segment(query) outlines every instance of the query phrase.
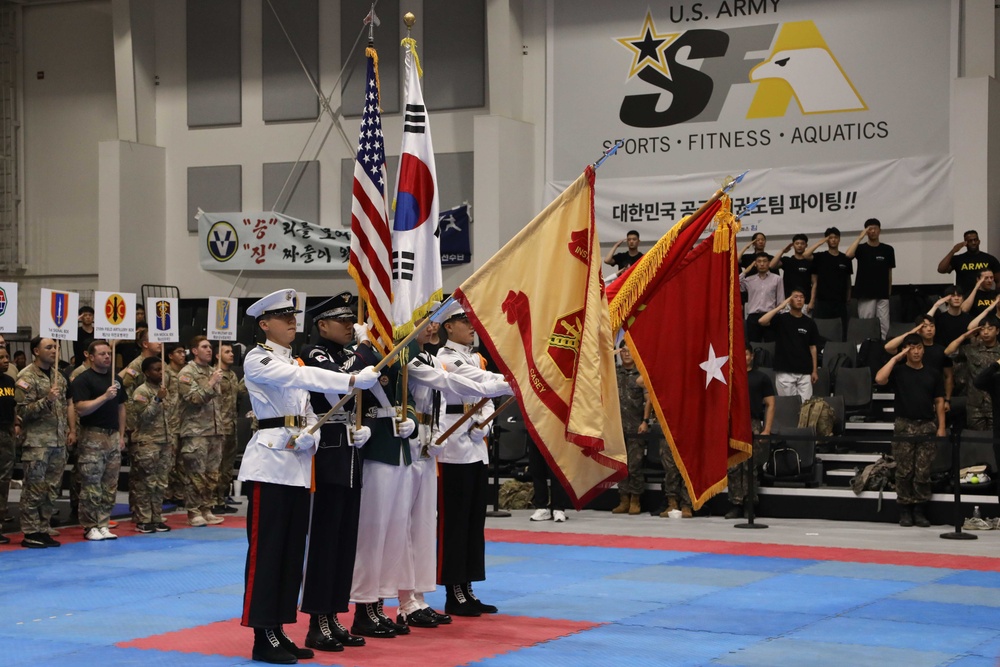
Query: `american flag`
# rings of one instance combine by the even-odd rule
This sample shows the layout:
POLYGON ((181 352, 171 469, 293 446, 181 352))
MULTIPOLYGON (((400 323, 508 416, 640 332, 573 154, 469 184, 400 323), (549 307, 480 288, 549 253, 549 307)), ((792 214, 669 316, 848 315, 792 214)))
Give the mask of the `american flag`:
POLYGON ((367 71, 364 106, 354 173, 352 200, 352 236, 350 258, 348 271, 357 283, 360 297, 367 304, 374 331, 384 346, 391 346, 393 326, 390 317, 392 297, 391 284, 391 238, 387 212, 385 153, 379 105, 377 62, 378 57, 374 47, 366 49, 367 71))

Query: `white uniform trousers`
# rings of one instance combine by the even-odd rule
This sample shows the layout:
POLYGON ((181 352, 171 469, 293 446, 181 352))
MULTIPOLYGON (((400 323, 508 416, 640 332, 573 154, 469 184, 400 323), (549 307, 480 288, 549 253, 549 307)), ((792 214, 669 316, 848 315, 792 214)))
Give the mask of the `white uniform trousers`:
POLYGON ((407 615, 427 605, 420 594, 434 591, 436 587, 437 545, 437 467, 435 459, 420 459, 416 454, 410 467, 410 493, 407 499, 410 512, 409 549, 410 560, 399 590, 400 610, 407 615))
POLYGON ((409 536, 410 516, 408 503, 411 496, 412 477, 408 466, 402 465, 395 466, 367 459, 364 465, 357 547, 351 596, 351 601, 357 603, 375 603, 381 598, 394 598, 405 583, 409 568, 409 536))

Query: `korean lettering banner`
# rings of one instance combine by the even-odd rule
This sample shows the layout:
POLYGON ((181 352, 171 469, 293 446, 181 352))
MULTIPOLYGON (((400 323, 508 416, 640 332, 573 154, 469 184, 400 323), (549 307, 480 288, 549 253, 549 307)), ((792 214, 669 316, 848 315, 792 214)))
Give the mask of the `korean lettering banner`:
POLYGON ((40 316, 39 335, 57 340, 65 340, 76 341, 78 334, 78 325, 77 316, 79 305, 79 294, 74 292, 61 291, 42 288, 40 300, 40 316))
POLYGON ((134 338, 136 333, 135 316, 136 297, 135 293, 95 291, 94 296, 95 302, 94 339, 121 340, 134 338))
POLYGON ((257 212, 201 213, 199 217, 199 250, 201 267, 208 270, 259 270, 263 271, 314 270, 346 270, 350 251, 350 230, 324 227, 275 212, 257 212))
POLYGON ((153 342, 166 343, 179 341, 178 304, 178 298, 158 297, 147 297, 146 313, 149 326, 148 332, 149 340, 153 342))
POLYGON ((821 232, 827 225, 858 230, 867 217, 881 217, 883 225, 913 228, 947 223, 952 217, 950 134, 951 3, 928 0, 839 0, 834 4, 814 0, 708 1, 620 0, 611 14, 602 0, 551 3, 547 43, 547 197, 555 197, 602 151, 621 141, 621 149, 601 167, 596 184, 596 215, 602 239, 616 239, 635 228, 645 240, 660 236, 688 207, 685 202, 709 196, 728 175, 751 171, 735 193, 735 198, 765 197, 766 208, 757 209, 744 221, 767 233, 821 232))

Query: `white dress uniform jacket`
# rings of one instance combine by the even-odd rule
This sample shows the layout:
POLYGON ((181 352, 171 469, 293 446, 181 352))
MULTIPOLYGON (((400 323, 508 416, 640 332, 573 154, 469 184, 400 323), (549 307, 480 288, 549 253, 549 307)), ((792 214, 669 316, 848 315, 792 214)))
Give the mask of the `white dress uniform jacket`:
POLYGON ((315 446, 305 450, 287 449, 292 438, 319 420, 311 409, 309 391, 347 393, 350 389, 350 375, 337 373, 313 367, 300 366, 293 358, 289 349, 270 341, 265 345, 259 345, 248 352, 244 364, 245 381, 254 413, 258 420, 297 415, 305 418, 304 426, 262 429, 255 433, 246 447, 238 477, 239 481, 254 481, 309 488, 311 484, 311 467, 315 446))
MULTIPOLYGON (((492 402, 487 402, 478 412, 449 437, 443 450, 438 456, 438 462, 460 464, 477 462, 488 463, 488 448, 486 440, 471 440, 469 433, 474 421, 480 423, 492 416, 494 409, 492 402)), ((468 346, 449 341, 437 352, 437 357, 449 374, 483 385, 505 383, 503 376, 483 369, 480 364, 481 357, 468 346)), ((464 404, 470 407, 484 397, 480 390, 476 391, 457 390, 453 387, 441 392, 444 403, 448 406, 460 406, 464 404)), ((443 406, 440 418, 440 429, 443 433, 456 421, 461 418, 461 414, 449 413, 443 406)))

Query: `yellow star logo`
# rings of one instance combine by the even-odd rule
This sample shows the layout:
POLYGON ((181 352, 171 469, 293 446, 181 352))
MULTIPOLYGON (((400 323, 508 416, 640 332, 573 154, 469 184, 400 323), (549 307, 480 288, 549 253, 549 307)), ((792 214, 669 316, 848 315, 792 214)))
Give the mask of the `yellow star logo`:
POLYGON ((670 72, 664 54, 665 49, 679 37, 681 33, 657 33, 651 12, 647 11, 640 33, 636 36, 621 38, 615 40, 633 53, 633 59, 627 79, 631 79, 646 66, 652 67, 670 79, 670 72))

